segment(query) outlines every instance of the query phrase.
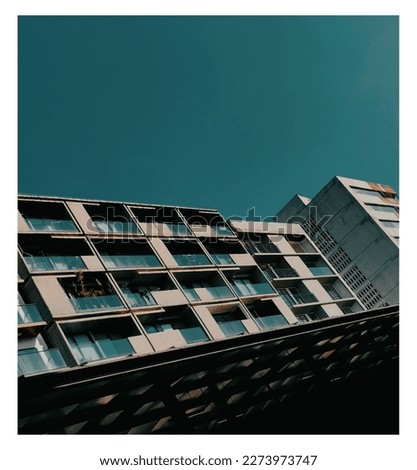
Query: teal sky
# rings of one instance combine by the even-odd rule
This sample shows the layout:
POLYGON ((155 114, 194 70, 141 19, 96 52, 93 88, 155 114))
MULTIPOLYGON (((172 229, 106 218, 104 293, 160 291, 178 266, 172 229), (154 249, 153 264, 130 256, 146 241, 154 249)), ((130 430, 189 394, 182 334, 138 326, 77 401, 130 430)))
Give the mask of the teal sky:
POLYGON ((388 184, 399 190, 398 67, 398 17, 378 16, 293 16, 198 16, 96 16, 22 16, 18 24, 18 185, 20 193, 217 208, 226 216, 244 216, 252 206, 260 217, 272 216, 297 192, 311 197, 335 175, 339 175, 388 184))

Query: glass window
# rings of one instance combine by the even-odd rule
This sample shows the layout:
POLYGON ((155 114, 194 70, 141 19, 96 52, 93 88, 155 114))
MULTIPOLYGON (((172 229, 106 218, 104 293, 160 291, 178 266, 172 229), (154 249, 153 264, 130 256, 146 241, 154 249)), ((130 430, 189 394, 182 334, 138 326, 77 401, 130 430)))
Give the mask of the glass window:
POLYGON ((398 215, 398 208, 390 206, 382 205, 371 204, 367 204, 368 207, 373 210, 377 212, 382 212, 396 215, 397 217, 398 215))
POLYGON ((399 221, 383 220, 379 221, 385 226, 389 228, 399 228, 399 221))

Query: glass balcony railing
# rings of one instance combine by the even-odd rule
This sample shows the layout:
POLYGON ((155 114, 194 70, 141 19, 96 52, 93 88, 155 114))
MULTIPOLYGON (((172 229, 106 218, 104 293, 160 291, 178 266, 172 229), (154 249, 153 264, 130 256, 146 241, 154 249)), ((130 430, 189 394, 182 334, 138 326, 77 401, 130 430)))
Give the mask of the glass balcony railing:
POLYGON ((23 305, 19 305, 18 308, 18 323, 20 324, 38 322, 43 321, 41 316, 39 313, 37 308, 35 304, 25 304, 23 305))
POLYGON ((278 314, 276 315, 272 315, 261 317, 259 317, 255 318, 255 321, 261 330, 265 330, 284 327, 289 325, 288 324, 288 323, 283 316, 283 315, 278 314))
POLYGON ((298 277, 298 273, 294 270, 291 268, 283 268, 267 267, 262 270, 268 280, 272 280, 278 278, 283 278, 298 277))
POLYGON ((209 265, 211 264, 208 258, 203 254, 175 254, 173 256, 175 260, 179 266, 192 266, 205 265, 209 265))
POLYGON ((267 283, 259 283, 249 284, 247 283, 243 285, 234 285, 232 286, 237 295, 242 296, 254 295, 259 294, 265 294, 274 293, 273 288, 267 283))
POLYGON ((327 266, 324 266, 320 267, 309 267, 310 272, 315 276, 321 276, 330 275, 334 275, 333 271, 328 267, 327 266))
POLYGON ((263 253, 267 254, 268 253, 280 253, 279 249, 276 245, 271 242, 262 242, 250 241, 248 240, 244 242, 247 249, 251 254, 263 253))
POLYGON ((187 344, 191 344, 193 343, 206 341, 209 339, 207 335, 201 327, 190 327, 188 328, 182 328, 179 330, 187 343, 187 344))
MULTIPOLYGON (((204 287, 204 288, 213 300, 229 298, 233 297, 233 294, 228 287, 224 286, 214 286, 212 287, 204 287)), ((184 292, 186 296, 189 301, 198 301, 203 300, 199 296, 194 288, 184 288, 184 292)))
POLYGON ((296 271, 290 268, 275 268, 272 270, 276 275, 276 277, 280 278, 293 277, 297 277, 298 275, 296 271))
POLYGON ((86 266, 80 256, 25 256, 24 258, 29 267, 30 271, 53 271, 72 270, 76 270, 85 269, 86 266))
POLYGON ((229 298, 234 296, 233 294, 227 286, 217 286, 213 287, 208 287, 206 288, 209 293, 213 299, 220 299, 229 298))
POLYGON ((100 232, 107 233, 115 233, 119 234, 128 233, 132 233, 134 234, 139 233, 139 229, 133 222, 123 221, 94 221, 93 223, 100 232))
POLYGON ((127 338, 122 338, 118 339, 104 339, 89 343, 82 344, 76 346, 72 345, 72 350, 77 360, 81 363, 100 360, 120 356, 126 356, 134 353, 135 352, 130 342, 127 338))
POLYGON ((82 311, 94 310, 103 309, 115 309, 123 307, 123 306, 119 298, 115 295, 101 295, 103 296, 89 297, 83 297, 71 298, 70 300, 72 304, 77 312, 82 311))
POLYGON ((127 301, 130 307, 134 308, 137 307, 145 306, 150 305, 156 305, 156 302, 151 293, 152 292, 136 293, 131 293, 123 292, 123 294, 127 301))
POLYGON ((235 336, 245 334, 247 331, 243 325, 242 321, 240 320, 230 320, 232 321, 218 322, 219 327, 225 335, 227 337, 235 336))
POLYGON ((201 300, 194 288, 183 288, 185 294, 188 300, 192 302, 195 301, 199 301, 201 300))
POLYGON ((235 264, 233 260, 229 254, 211 254, 211 256, 216 264, 219 265, 228 265, 235 264))
POLYGON ((232 231, 228 228, 225 226, 215 225, 217 226, 211 226, 211 229, 219 236, 230 236, 234 235, 232 231))
POLYGON ((76 226, 72 220, 68 220, 37 218, 25 218, 25 220, 31 229, 35 231, 56 232, 79 232, 76 226))
POLYGON ((120 268, 137 267, 135 268, 160 267, 161 264, 157 258, 153 255, 101 255, 102 259, 106 267, 110 269, 115 268, 120 268))
POLYGON ((280 293, 280 294, 288 306, 291 307, 298 304, 303 304, 308 303, 317 302, 317 299, 314 295, 310 293, 311 294, 305 293, 307 294, 293 293, 290 294, 286 293, 280 293))
POLYGON ((174 236, 188 236, 190 233, 186 226, 184 224, 178 223, 176 223, 178 224, 165 222, 164 224, 170 231, 173 237, 174 236))
POLYGON ((48 349, 48 350, 24 353, 19 353, 18 360, 18 376, 27 375, 44 372, 66 367, 67 366, 59 350, 57 349, 48 349))

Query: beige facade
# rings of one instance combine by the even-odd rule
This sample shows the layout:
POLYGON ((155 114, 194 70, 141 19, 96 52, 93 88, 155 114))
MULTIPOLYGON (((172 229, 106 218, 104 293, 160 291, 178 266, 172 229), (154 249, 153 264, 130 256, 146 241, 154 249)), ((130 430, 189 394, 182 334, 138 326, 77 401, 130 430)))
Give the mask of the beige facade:
POLYGON ((220 341, 232 336, 255 334, 269 329, 294 328, 298 325, 362 311, 364 306, 345 281, 330 265, 321 251, 300 225, 292 224, 227 221, 215 210, 153 206, 129 203, 21 196, 19 200, 18 230, 19 281, 19 375, 31 375, 67 367, 91 367, 102 361, 115 361, 136 355, 147 355, 174 348, 186 348, 203 342, 220 341))

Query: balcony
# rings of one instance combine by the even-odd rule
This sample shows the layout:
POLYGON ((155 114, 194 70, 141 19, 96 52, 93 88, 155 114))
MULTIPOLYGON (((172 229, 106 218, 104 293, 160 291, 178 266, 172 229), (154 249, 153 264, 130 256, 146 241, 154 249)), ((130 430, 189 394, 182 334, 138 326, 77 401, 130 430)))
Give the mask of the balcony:
POLYGON ((57 349, 47 349, 49 350, 24 352, 24 350, 19 352, 18 361, 18 376, 28 375, 45 372, 52 370, 63 368, 67 366, 59 350, 57 349))
POLYGON ((78 312, 83 311, 98 310, 102 310, 117 309, 124 308, 118 296, 114 295, 101 295, 93 297, 75 297, 69 298, 74 308, 78 312))
POLYGON ((285 327, 286 326, 288 326, 288 323, 282 314, 275 314, 277 315, 272 315, 255 318, 255 321, 260 329, 262 330, 266 330, 285 327))
POLYGON ((211 254, 211 256, 216 265, 233 265, 235 264, 233 260, 229 254, 211 254))
POLYGON ((227 236, 231 236, 235 235, 233 233, 228 227, 220 225, 214 225, 216 226, 211 226, 212 231, 214 231, 216 235, 220 237, 227 236))
POLYGON ((121 356, 127 356, 135 352, 130 342, 127 338, 113 339, 102 339, 93 341, 86 335, 75 335, 68 338, 72 350, 78 362, 83 363, 121 356))
POLYGON ((133 222, 123 221, 114 221, 108 220, 104 221, 94 220, 93 222, 98 231, 104 233, 108 233, 121 234, 130 233, 135 234, 140 233, 138 228, 133 222))
POLYGON ((123 294, 127 301, 130 307, 133 308, 145 306, 156 305, 157 303, 152 295, 150 291, 143 291, 136 293, 128 292, 124 291, 123 294))
MULTIPOLYGON (((333 300, 338 300, 342 299, 342 296, 336 288, 331 284, 323 284, 323 287, 333 300)), ((348 295, 347 293, 347 297, 350 297, 349 293, 348 295)))
POLYGON ((215 286, 211 287, 203 287, 197 288, 199 291, 203 290, 205 295, 203 299, 198 295, 196 288, 184 288, 184 291, 188 300, 192 302, 193 301, 202 301, 200 300, 208 301, 208 297, 210 297, 210 300, 217 300, 229 298, 233 297, 233 293, 229 289, 227 286, 215 286))
POLYGON ((245 296, 261 294, 269 294, 275 292, 271 286, 267 283, 251 283, 245 282, 247 283, 235 283, 232 287, 236 294, 240 296, 245 296))
POLYGON ((179 330, 180 332, 187 344, 189 344, 206 341, 209 339, 207 335, 202 328, 197 326, 198 327, 180 328, 179 330))
POLYGON ((243 324, 241 320, 219 321, 216 320, 220 328, 226 337, 230 337, 240 335, 247 333, 247 331, 243 324))
POLYGON ((311 273, 315 276, 334 276, 335 274, 329 267, 325 266, 308 266, 309 269, 311 273))
POLYGON ((245 240, 244 243, 249 253, 254 254, 280 253, 280 251, 276 245, 270 241, 266 240, 261 241, 245 240))
POLYGON ((261 265, 261 267, 262 271, 267 278, 268 280, 272 281, 273 279, 280 278, 289 278, 298 277, 298 273, 293 269, 289 267, 285 268, 279 268, 272 265, 261 265))
POLYGON ((176 262, 179 266, 190 266, 209 265, 211 264, 208 258, 203 254, 173 254, 173 256, 176 262))
POLYGON ((129 268, 139 268, 160 267, 161 264, 155 255, 101 255, 103 262, 108 269, 129 268))
POLYGON ((35 304, 25 304, 23 305, 18 305, 18 323, 20 324, 40 322, 44 320, 42 318, 39 313, 35 304))
POLYGON ((305 304, 315 302, 317 302, 317 298, 313 294, 309 293, 301 293, 283 289, 279 289, 279 293, 289 307, 300 304, 305 304))
POLYGON ((35 231, 44 232, 79 232, 76 226, 72 220, 63 220, 46 218, 42 218, 26 217, 25 220, 31 230, 35 231))
POLYGON ((172 236, 188 236, 190 233, 188 229, 185 225, 186 224, 178 223, 174 223, 164 222, 164 225, 168 228, 171 233, 172 236))
POLYGON ((80 270, 87 269, 85 264, 80 256, 25 256, 24 259, 27 264, 28 264, 30 271, 51 271, 80 270))

